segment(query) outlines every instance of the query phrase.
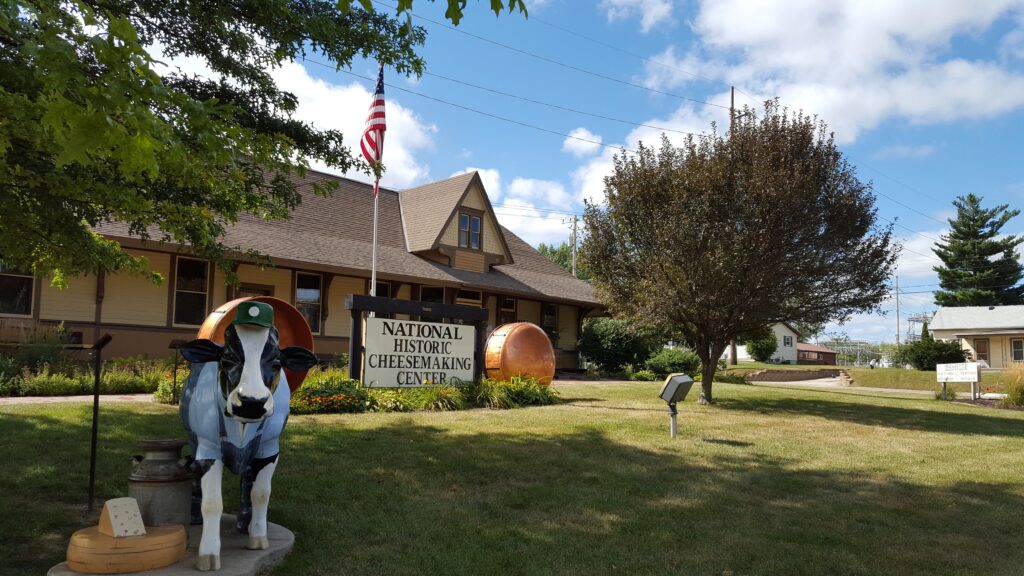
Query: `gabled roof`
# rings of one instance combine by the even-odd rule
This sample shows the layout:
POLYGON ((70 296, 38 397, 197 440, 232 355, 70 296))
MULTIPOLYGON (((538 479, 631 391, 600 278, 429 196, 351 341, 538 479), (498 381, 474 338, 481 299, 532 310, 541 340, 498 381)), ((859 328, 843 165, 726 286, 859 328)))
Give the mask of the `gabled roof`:
MULTIPOLYGON (((287 220, 267 221, 248 214, 240 214, 238 222, 228 227, 224 241, 225 246, 256 250, 285 265, 298 266, 306 262, 311 270, 329 270, 337 273, 368 277, 371 265, 373 206, 373 185, 310 170, 305 177, 293 177, 302 201, 287 220), (312 183, 332 179, 339 185, 330 197, 313 194, 312 183)), ((587 306, 599 306, 593 288, 550 261, 509 230, 499 228, 514 262, 492 267, 490 272, 474 272, 448 267, 411 253, 406 242, 400 197, 408 193, 379 188, 379 209, 378 273, 381 279, 488 290, 515 296, 576 303, 587 306)), ((103 223, 96 230, 106 236, 122 239, 132 238, 127 225, 120 223, 103 223)), ((465 184, 451 183, 453 187, 464 186, 467 190, 474 174, 449 179, 439 184, 462 178, 465 184)), ((152 236, 159 239, 158 231, 152 230, 152 236)), ((451 203, 451 211, 459 203, 451 203)), ((161 245, 153 242, 153 249, 161 245)))
POLYGON ((451 217, 469 189, 474 178, 479 178, 475 171, 405 190, 399 195, 401 212, 408 250, 414 252, 431 250, 435 248, 451 217))
POLYGON ((985 329, 989 330, 1010 329, 1020 330, 1024 329, 1024 305, 1008 305, 1006 306, 979 306, 957 307, 943 307, 938 310, 929 324, 929 330, 974 330, 985 329))

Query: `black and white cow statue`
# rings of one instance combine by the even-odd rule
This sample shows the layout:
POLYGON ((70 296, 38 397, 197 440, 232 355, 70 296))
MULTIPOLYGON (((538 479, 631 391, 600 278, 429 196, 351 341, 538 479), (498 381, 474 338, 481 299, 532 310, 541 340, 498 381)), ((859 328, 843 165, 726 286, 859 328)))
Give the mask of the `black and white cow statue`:
POLYGON ((299 347, 279 348, 278 332, 273 323, 273 308, 264 302, 246 301, 238 305, 235 318, 225 331, 225 342, 223 346, 206 339, 192 340, 181 349, 182 355, 192 363, 191 372, 182 392, 180 414, 189 436, 201 498, 202 535, 198 550, 197 568, 203 571, 220 569, 220 525, 223 508, 222 493, 222 475, 224 466, 240 476, 242 500, 237 526, 240 532, 249 534, 248 549, 265 549, 269 547, 267 535, 267 514, 272 478, 279 457, 279 439, 289 414, 290 390, 282 368, 304 372, 318 361, 312 351, 299 347))

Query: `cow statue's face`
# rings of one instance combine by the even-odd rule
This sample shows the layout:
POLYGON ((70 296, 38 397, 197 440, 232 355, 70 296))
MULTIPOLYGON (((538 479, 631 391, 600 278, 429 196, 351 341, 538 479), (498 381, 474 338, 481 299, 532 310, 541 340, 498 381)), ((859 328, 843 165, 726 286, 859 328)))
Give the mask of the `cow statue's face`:
POLYGON ((309 350, 299 347, 280 349, 277 328, 248 324, 231 324, 225 331, 225 344, 221 346, 207 339, 194 340, 181 348, 182 355, 191 362, 219 362, 219 379, 222 393, 226 399, 225 415, 242 422, 256 422, 272 415, 274 410, 273 393, 280 381, 282 368, 298 371, 307 370, 317 363, 317 359, 309 350))

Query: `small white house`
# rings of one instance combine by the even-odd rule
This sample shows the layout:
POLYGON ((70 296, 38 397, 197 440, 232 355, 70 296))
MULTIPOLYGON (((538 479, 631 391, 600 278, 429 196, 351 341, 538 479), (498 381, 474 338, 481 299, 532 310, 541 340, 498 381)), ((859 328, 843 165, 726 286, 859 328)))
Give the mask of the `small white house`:
POLYGON ((942 340, 958 340, 962 348, 969 351, 974 360, 985 363, 992 368, 1007 368, 1015 363, 1024 362, 1024 305, 995 306, 942 307, 935 314, 928 328, 935 339, 942 340))
MULTIPOLYGON (((776 323, 771 328, 776 337, 777 345, 776 350, 769 362, 785 364, 798 364, 798 358, 797 344, 799 333, 787 323, 776 323)), ((737 360, 753 360, 747 351, 745 345, 737 345, 737 360)))

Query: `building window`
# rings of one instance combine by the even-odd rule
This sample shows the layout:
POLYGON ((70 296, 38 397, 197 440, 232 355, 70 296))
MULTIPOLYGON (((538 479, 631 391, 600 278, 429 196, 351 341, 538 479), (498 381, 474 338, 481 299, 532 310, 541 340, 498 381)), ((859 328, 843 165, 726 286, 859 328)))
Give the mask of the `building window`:
POLYGON ((423 286, 420 291, 420 301, 432 303, 444 303, 445 292, 443 287, 431 287, 423 286))
POLYGON ((456 304, 474 306, 482 306, 482 293, 479 291, 459 290, 456 297, 456 304))
POLYGON ((202 324, 207 314, 208 262, 189 258, 178 257, 176 265, 174 307, 173 323, 177 324, 196 325, 202 324))
POLYGON ((34 276, 10 269, 7 265, 0 262, 0 314, 8 315, 31 316, 33 307, 34 276))
POLYGON ((515 298, 499 296, 498 298, 500 303, 499 309, 498 324, 504 324, 516 322, 516 313, 517 311, 515 298))
POLYGON ((1012 361, 1017 362, 1024 362, 1024 340, 1016 339, 1011 341, 1011 355, 1012 361))
POLYGON ((548 335, 554 346, 558 347, 558 328, 557 319, 558 305, 550 303, 542 303, 542 309, 541 326, 548 335))
POLYGON ((481 216, 465 213, 459 213, 459 247, 468 248, 478 250, 481 248, 481 216))
POLYGON ((975 339, 973 343, 976 357, 976 361, 981 362, 989 363, 989 339, 975 339))
POLYGON ((783 346, 786 347, 792 347, 793 345, 793 338, 790 336, 784 336, 783 339, 783 346))
POLYGON ((312 332, 316 334, 320 332, 322 301, 322 276, 318 274, 298 273, 296 280, 296 306, 306 320, 312 332))

